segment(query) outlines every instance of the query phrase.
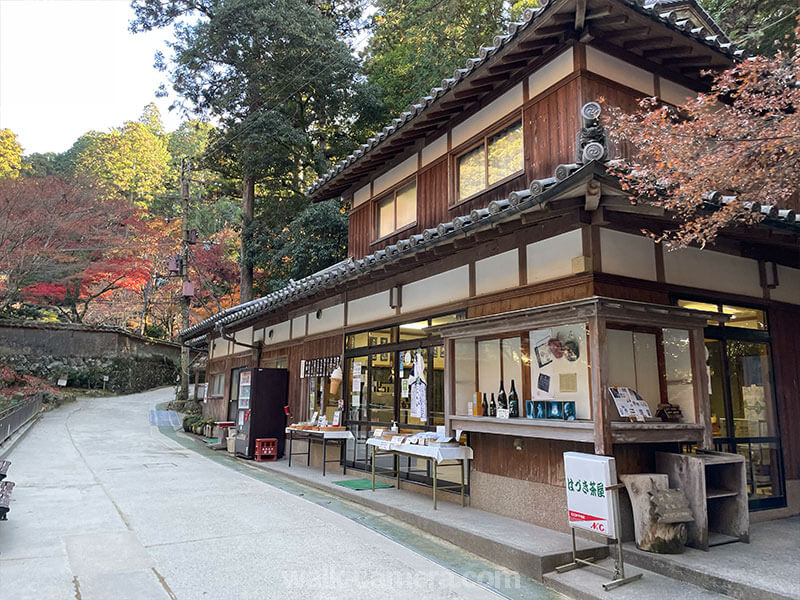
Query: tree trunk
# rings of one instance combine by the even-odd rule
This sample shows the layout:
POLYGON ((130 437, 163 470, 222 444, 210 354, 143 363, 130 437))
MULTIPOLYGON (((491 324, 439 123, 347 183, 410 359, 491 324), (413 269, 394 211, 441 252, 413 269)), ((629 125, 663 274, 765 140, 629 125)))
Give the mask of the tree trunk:
POLYGON ((240 271, 240 303, 244 303, 253 299, 253 265, 250 257, 252 236, 251 228, 254 217, 254 178, 249 173, 244 173, 242 177, 242 225, 240 271))

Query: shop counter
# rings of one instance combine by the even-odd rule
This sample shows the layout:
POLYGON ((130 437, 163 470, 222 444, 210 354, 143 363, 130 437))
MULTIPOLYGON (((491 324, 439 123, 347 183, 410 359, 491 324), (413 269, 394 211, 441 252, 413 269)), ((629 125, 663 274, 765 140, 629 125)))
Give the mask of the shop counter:
MULTIPOLYGON (((518 418, 504 419, 492 417, 453 415, 448 417, 448 425, 451 429, 468 432, 507 435, 518 437, 528 437, 592 443, 594 439, 594 423, 588 420, 559 420, 518 418)), ((633 443, 660 443, 667 442, 698 443, 702 441, 704 428, 701 424, 648 421, 644 422, 615 421, 610 423, 612 438, 614 444, 633 443)))
POLYGON ((308 467, 310 463, 311 444, 313 440, 321 440, 323 449, 322 470, 323 477, 326 473, 326 464, 329 462, 336 462, 342 464, 343 468, 343 473, 346 474, 346 462, 344 459, 347 441, 355 438, 349 430, 337 430, 329 431, 321 430, 299 429, 288 426, 285 430, 289 438, 288 463, 291 468, 292 454, 306 454, 307 462, 308 467), (340 458, 328 461, 327 456, 327 445, 329 441, 340 445, 340 458), (305 452, 292 453, 293 439, 301 439, 307 441, 307 447, 305 452))
MULTIPOLYGON (((416 458, 425 460, 431 463, 433 476, 433 501, 434 509, 437 509, 437 490, 460 490, 461 504, 465 506, 465 484, 464 471, 468 460, 473 459, 473 452, 471 448, 466 446, 450 446, 434 444, 430 445, 422 445, 403 443, 395 443, 379 438, 369 438, 366 443, 371 453, 372 483, 372 490, 374 491, 376 474, 375 459, 376 455, 383 454, 416 458), (438 485, 438 467, 443 464, 459 464, 460 480, 459 485, 438 485)), ((400 482, 400 472, 399 464, 397 470, 382 470, 377 474, 393 474, 396 478, 396 485, 399 490, 400 482)))

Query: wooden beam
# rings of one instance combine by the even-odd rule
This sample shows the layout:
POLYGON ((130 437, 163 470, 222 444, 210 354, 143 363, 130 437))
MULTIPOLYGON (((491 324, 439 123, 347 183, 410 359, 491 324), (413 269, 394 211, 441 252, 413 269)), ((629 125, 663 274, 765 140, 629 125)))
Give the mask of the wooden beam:
POLYGON ((481 94, 493 91, 495 87, 487 85, 485 86, 477 86, 466 89, 453 92, 454 98, 462 98, 471 97, 477 94, 481 94))
POLYGON ((615 33, 616 40, 627 38, 642 38, 648 35, 651 31, 651 27, 632 27, 615 33))
POLYGON ((586 20, 586 16, 587 0, 577 0, 576 5, 574 23, 574 29, 577 31, 582 31, 586 20))
POLYGON ((710 399, 708 389, 707 367, 705 357, 705 348, 704 333, 702 329, 694 329, 690 332, 690 352, 693 374, 692 378, 696 412, 697 423, 704 426, 701 448, 710 450, 714 449, 712 435, 710 399))
POLYGON ((664 48, 660 48, 645 50, 641 53, 646 58, 674 55, 684 55, 691 54, 694 50, 692 46, 684 45, 682 46, 676 46, 664 48))
MULTIPOLYGON (((628 23, 629 19, 628 15, 616 15, 606 18, 601 18, 596 20, 592 23, 593 27, 604 27, 624 25, 628 23)), ((614 34, 622 33, 624 32, 616 32, 615 30, 614 34)))
POLYGON ((645 46, 664 45, 669 45, 674 39, 670 36, 660 36, 656 37, 648 37, 640 39, 630 40, 622 44, 624 49, 628 50, 645 46))
POLYGON ((557 44, 561 41, 559 37, 546 37, 542 38, 520 42, 519 45, 522 48, 530 49, 539 48, 546 48, 557 44))
POLYGON ((609 360, 607 350, 607 333, 605 319, 596 315, 589 318, 589 346, 592 414, 594 433, 595 454, 602 455, 612 455, 612 439, 609 409, 609 403, 607 399, 607 387, 609 360))
POLYGON ((519 60, 515 62, 503 63, 491 66, 487 70, 491 73, 502 73, 527 66, 529 61, 523 60, 519 60))
POLYGON ((508 73, 501 74, 489 75, 475 79, 474 83, 481 85, 485 83, 492 83, 504 81, 510 77, 508 73))
POLYGON ((666 65, 681 64, 686 65, 697 64, 702 65, 706 63, 710 63, 713 59, 712 55, 705 54, 707 55, 699 55, 687 57, 682 57, 666 58, 661 61, 662 65, 666 65))
POLYGON ((526 59, 535 58, 542 55, 545 52, 544 48, 538 49, 524 50, 510 53, 502 57, 502 62, 510 62, 515 61, 519 59, 526 59))

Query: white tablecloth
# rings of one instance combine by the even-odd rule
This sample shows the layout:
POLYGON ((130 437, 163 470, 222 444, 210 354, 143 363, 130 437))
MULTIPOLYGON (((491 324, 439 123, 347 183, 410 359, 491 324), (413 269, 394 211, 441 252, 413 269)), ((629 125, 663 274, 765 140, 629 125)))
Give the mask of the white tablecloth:
POLYGON ((344 430, 330 431, 297 429, 295 428, 287 427, 285 430, 288 434, 290 431, 303 434, 308 434, 325 439, 354 439, 353 435, 350 431, 344 430))
POLYGON ((473 457, 473 452, 471 448, 466 446, 444 446, 437 444, 427 446, 414 444, 402 443, 400 444, 378 438, 369 438, 366 443, 371 446, 375 446, 378 450, 401 452, 408 455, 435 459, 437 463, 448 460, 471 460, 473 457))

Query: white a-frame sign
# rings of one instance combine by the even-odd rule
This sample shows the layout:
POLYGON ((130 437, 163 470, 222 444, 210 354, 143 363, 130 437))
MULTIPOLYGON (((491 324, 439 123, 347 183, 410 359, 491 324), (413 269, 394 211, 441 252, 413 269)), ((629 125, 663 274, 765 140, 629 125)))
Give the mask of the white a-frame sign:
POLYGON ((618 494, 621 486, 617 481, 615 459, 611 457, 573 452, 564 452, 565 482, 569 524, 572 532, 573 552, 573 561, 556 569, 560 573, 586 566, 592 566, 613 573, 613 580, 602 585, 608 590, 641 578, 641 574, 625 578, 621 544, 619 537, 619 503, 618 494), (577 557, 577 550, 575 538, 575 529, 582 529, 615 540, 617 545, 617 555, 614 570, 577 557))

